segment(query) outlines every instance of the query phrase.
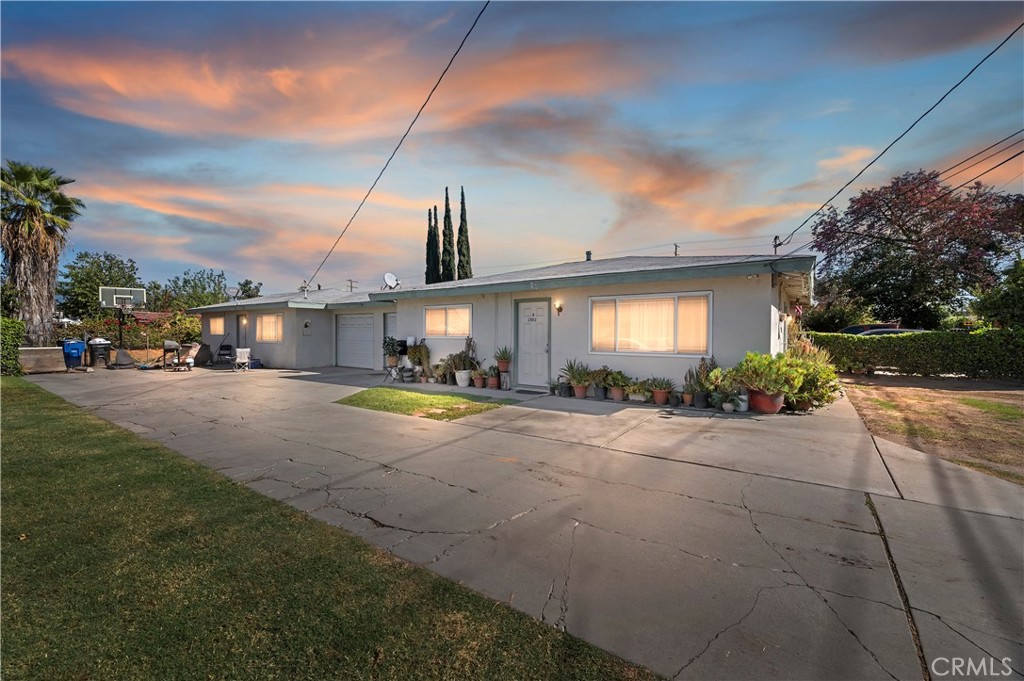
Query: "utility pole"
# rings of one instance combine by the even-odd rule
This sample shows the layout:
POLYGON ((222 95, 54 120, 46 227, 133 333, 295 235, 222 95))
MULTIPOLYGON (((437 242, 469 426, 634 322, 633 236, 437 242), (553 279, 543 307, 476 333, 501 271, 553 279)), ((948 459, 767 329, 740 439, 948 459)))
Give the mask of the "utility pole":
POLYGON ((679 247, 678 243, 674 243, 674 256, 678 256, 679 254, 679 247))
POLYGON ((777 235, 773 237, 773 241, 772 245, 773 249, 773 254, 777 254, 779 245, 783 245, 782 242, 777 235))
POLYGON ((353 292, 354 291, 356 287, 355 285, 359 283, 359 282, 350 278, 348 279, 347 279, 349 286, 349 292, 353 292))

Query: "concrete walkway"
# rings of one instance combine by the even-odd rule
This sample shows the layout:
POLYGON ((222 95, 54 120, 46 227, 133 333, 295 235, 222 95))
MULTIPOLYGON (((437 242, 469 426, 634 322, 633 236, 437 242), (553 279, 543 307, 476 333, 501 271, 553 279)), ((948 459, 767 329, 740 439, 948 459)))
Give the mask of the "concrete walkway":
POLYGON ((1020 488, 871 438, 846 400, 812 416, 724 417, 543 396, 449 424, 343 407, 332 402, 380 380, 380 375, 343 369, 316 373, 264 370, 244 373, 198 370, 188 373, 121 371, 33 376, 30 380, 104 417, 405 558, 674 679, 917 679, 943 675, 951 658, 966 658, 1001 673, 1005 657, 1018 677, 1022 674, 1024 499, 1020 488))

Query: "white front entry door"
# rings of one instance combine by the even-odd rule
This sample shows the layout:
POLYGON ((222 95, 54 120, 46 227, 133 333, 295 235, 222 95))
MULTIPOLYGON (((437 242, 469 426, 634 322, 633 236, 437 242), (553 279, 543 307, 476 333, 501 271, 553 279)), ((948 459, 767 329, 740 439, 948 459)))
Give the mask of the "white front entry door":
POLYGON ((550 379, 549 340, 549 316, 550 300, 517 302, 518 315, 518 345, 515 359, 517 384, 532 386, 547 386, 550 379))

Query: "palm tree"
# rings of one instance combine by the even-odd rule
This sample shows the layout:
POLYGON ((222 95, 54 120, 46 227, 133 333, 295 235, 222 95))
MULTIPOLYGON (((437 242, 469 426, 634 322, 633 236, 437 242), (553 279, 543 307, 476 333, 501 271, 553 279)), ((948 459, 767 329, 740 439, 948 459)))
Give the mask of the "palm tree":
POLYGON ((30 165, 8 160, 0 172, 2 176, 2 230, 0 242, 8 268, 9 282, 18 291, 20 306, 18 317, 26 323, 26 342, 33 347, 46 344, 53 322, 55 290, 60 255, 65 245, 67 231, 85 206, 81 200, 66 195, 61 188, 75 180, 58 175, 54 169, 30 165))

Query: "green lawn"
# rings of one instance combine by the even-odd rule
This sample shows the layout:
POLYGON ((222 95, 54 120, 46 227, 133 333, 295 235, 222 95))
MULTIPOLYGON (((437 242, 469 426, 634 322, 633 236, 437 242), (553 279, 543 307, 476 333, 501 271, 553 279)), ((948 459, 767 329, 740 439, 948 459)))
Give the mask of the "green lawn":
POLYGON ((995 401, 977 398, 962 398, 958 401, 966 406, 984 411, 997 417, 1003 420, 1012 421, 1017 421, 1024 420, 1024 409, 1010 405, 995 401))
POLYGON ((402 562, 352 536, 262 496, 160 446, 88 414, 19 378, 2 378, 2 588, 3 632, 0 674, 5 679, 407 679, 418 678, 569 679, 654 678, 649 673, 427 571, 402 562))
POLYGON ((485 412, 507 404, 516 404, 518 400, 511 399, 493 398, 485 394, 477 395, 458 393, 430 393, 384 387, 373 387, 337 401, 338 404, 394 413, 419 416, 437 420, 449 421, 466 416, 485 412))

